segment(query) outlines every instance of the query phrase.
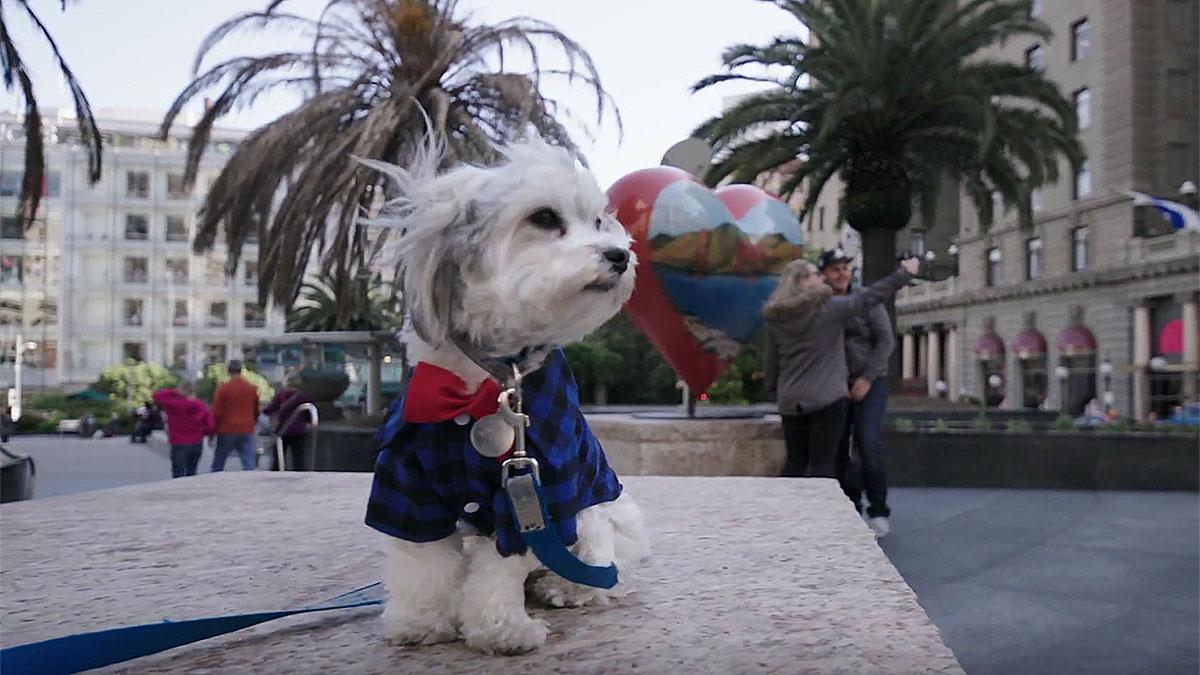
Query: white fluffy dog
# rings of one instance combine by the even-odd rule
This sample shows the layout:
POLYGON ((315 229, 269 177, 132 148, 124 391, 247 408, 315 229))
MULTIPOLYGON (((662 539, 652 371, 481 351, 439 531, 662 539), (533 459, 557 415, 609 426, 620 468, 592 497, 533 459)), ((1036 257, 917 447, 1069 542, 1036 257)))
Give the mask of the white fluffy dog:
MULTIPOLYGON (((419 368, 455 375, 466 395, 477 392, 497 369, 480 367, 486 359, 517 360, 524 372, 535 371, 550 359, 562 359, 557 347, 578 340, 617 313, 633 291, 634 278, 630 236, 606 209, 606 198, 593 177, 564 150, 535 139, 499 149, 503 160, 493 167, 460 166, 437 175, 440 153, 431 143, 408 169, 375 162, 366 163, 390 176, 399 193, 373 222, 401 231, 397 246, 410 318, 406 337, 410 356, 419 368)), ((463 638, 469 646, 487 653, 517 654, 535 649, 546 641, 547 623, 530 618, 525 609, 526 580, 532 576, 531 593, 552 607, 581 606, 622 594, 630 566, 648 553, 639 510, 627 494, 620 495, 569 514, 577 537, 570 550, 588 565, 618 564, 622 582, 609 591, 578 585, 544 570, 531 552, 501 554, 496 535, 468 517, 489 511, 489 495, 474 500, 460 476, 449 476, 430 454, 422 466, 418 450, 397 450, 395 441, 381 453, 367 522, 388 534, 385 581, 390 596, 382 616, 389 639, 406 644, 431 644, 463 638), (458 488, 435 488, 413 496, 413 480, 452 484, 458 488), (426 518, 431 512, 437 525, 425 532, 426 523, 392 526, 397 520, 426 518), (447 509, 457 514, 454 532, 447 532, 447 509), (390 516, 388 500, 401 503, 390 516)), ((452 422, 439 422, 446 434, 465 433, 469 417, 459 413, 452 422)), ((592 438, 576 405, 569 422, 592 438)), ((615 481, 596 443, 600 463, 615 481)), ((499 481, 487 488, 501 495, 499 481)), ((529 454, 545 463, 532 445, 529 454)))

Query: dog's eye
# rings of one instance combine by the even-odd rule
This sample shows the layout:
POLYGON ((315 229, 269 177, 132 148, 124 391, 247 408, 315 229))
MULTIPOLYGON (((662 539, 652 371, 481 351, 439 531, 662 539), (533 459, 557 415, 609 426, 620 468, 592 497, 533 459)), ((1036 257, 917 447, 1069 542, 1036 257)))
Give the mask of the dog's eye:
POLYGON ((540 229, 564 231, 563 221, 560 215, 552 209, 548 208, 541 208, 531 214, 528 219, 534 226, 540 229))

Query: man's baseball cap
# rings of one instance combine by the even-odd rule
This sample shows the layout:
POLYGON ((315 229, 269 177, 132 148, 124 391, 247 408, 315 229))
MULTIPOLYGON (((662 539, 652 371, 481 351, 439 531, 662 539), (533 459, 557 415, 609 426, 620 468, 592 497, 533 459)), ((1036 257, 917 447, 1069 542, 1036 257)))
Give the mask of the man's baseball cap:
POLYGON ((846 253, 843 249, 839 247, 840 248, 828 249, 822 252, 818 259, 817 265, 818 269, 822 271, 830 265, 837 263, 849 263, 854 261, 854 257, 846 253))

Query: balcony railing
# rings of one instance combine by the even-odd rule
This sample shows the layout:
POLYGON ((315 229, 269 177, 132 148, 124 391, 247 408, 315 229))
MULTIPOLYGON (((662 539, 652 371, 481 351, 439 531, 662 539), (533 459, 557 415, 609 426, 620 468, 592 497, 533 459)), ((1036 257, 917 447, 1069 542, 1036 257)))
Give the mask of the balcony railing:
POLYGON ((1128 247, 1129 263, 1150 262, 1200 255, 1200 231, 1192 230, 1182 230, 1169 234, 1152 238, 1134 238, 1129 241, 1128 247))
POLYGON ((949 277, 942 280, 930 282, 928 281, 901 289, 896 296, 896 305, 903 305, 934 300, 955 295, 958 291, 958 277, 949 277))

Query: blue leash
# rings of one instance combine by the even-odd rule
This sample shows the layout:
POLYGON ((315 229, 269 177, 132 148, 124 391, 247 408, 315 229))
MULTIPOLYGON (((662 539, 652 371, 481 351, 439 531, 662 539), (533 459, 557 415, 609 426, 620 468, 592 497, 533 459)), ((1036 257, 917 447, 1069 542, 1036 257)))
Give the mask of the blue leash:
POLYGON ((549 516, 535 461, 524 457, 506 462, 503 485, 511 504, 519 533, 536 557, 551 571, 568 580, 579 584, 606 589, 614 587, 618 582, 618 571, 616 565, 596 566, 586 564, 570 552, 559 538, 549 516), (514 476, 506 475, 509 462, 532 463, 533 472, 514 476))
POLYGON ((0 649, 0 672, 9 675, 76 673, 139 658, 288 616, 324 611, 371 606, 383 603, 383 588, 380 582, 329 599, 319 604, 298 609, 239 614, 148 624, 83 633, 0 649))

